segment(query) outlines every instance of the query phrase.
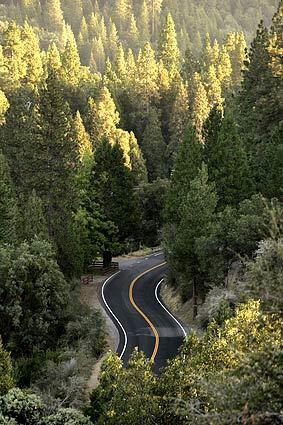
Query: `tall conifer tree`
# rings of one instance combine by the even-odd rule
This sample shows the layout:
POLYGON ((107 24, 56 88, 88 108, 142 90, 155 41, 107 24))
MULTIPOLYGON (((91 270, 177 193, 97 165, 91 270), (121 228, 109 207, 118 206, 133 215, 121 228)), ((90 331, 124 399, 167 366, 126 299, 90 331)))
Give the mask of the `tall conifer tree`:
POLYGON ((38 170, 41 174, 37 176, 38 186, 37 193, 42 199, 46 213, 49 235, 55 240, 58 250, 58 257, 60 264, 65 272, 72 273, 73 271, 75 251, 73 236, 71 232, 71 226, 72 214, 78 207, 78 195, 75 180, 75 175, 78 163, 79 153, 75 141, 71 115, 69 107, 63 97, 62 89, 60 79, 56 71, 50 69, 45 88, 41 91, 40 104, 40 109, 42 120, 42 125, 43 145, 41 154, 38 158, 38 170))
POLYGON ((17 225, 19 217, 17 206, 17 203, 10 174, 9 167, 3 154, 0 151, 0 244, 7 243, 14 244, 17 240, 17 225))
POLYGON ((152 181, 158 178, 164 178, 166 174, 165 161, 165 157, 166 145, 163 138, 161 130, 161 126, 157 109, 151 108, 147 116, 146 124, 141 145, 143 154, 145 158, 147 167, 149 180, 152 181))
POLYGON ((47 28, 51 28, 55 30, 56 31, 61 32, 63 29, 64 24, 64 20, 63 13, 61 7, 61 1, 59 0, 49 0, 44 3, 43 8, 44 21, 47 28))
POLYGON ((185 135, 184 141, 180 145, 171 176, 171 182, 165 211, 166 215, 166 221, 169 223, 179 223, 179 208, 183 201, 189 189, 191 181, 195 178, 202 163, 203 147, 199 141, 195 130, 193 126, 189 125, 185 135))
POLYGON ((104 138, 95 151, 95 163, 92 174, 92 185, 94 192, 93 196, 101 206, 106 219, 111 221, 119 228, 119 239, 122 243, 126 238, 134 237, 137 224, 137 210, 134 192, 133 193, 134 183, 130 170, 125 165, 123 152, 116 142, 113 146, 104 138))
POLYGON ((166 69, 168 70, 170 78, 173 79, 179 71, 180 63, 180 52, 178 46, 177 38, 175 29, 175 25, 172 17, 170 13, 169 13, 166 18, 165 24, 161 32, 159 42, 159 58, 163 63, 166 69))
POLYGON ((249 173, 247 157, 242 141, 238 133, 237 127, 231 115, 227 114, 223 120, 219 111, 214 107, 205 125, 204 132, 205 142, 204 155, 208 168, 209 181, 215 183, 217 193, 219 197, 219 207, 223 208, 227 205, 237 205, 243 200, 247 198, 251 190, 249 177, 249 173))

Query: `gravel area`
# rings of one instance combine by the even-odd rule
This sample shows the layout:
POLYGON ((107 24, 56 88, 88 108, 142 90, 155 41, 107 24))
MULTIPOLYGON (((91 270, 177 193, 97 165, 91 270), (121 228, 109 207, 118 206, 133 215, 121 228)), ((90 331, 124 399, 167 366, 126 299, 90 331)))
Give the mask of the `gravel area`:
MULTIPOLYGON (((119 342, 119 334, 117 329, 111 320, 106 313, 100 302, 101 290, 102 286, 104 282, 110 275, 108 276, 94 276, 94 280, 93 283, 86 285, 81 285, 80 295, 81 301, 90 306, 100 311, 105 319, 107 336, 108 349, 115 352, 118 346, 119 342)), ((99 381, 98 379, 100 371, 101 365, 106 355, 105 354, 96 362, 92 370, 91 376, 88 382, 87 386, 87 390, 90 391, 98 386, 99 381)))

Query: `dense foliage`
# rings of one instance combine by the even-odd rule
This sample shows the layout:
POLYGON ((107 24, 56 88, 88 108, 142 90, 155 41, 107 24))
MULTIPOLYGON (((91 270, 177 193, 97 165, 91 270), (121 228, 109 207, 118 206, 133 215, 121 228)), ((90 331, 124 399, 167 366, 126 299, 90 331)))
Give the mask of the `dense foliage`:
POLYGON ((279 100, 283 89, 282 76, 275 65, 274 58, 282 53, 281 31, 282 27, 282 1, 273 19, 274 26, 269 30, 261 22, 246 61, 242 84, 233 97, 228 99, 224 112, 217 101, 204 122, 201 133, 202 146, 196 144, 196 135, 191 131, 180 148, 174 166, 166 203, 166 223, 164 243, 176 284, 181 287, 183 298, 187 299, 194 293, 195 306, 194 313, 197 314, 197 304, 201 302, 209 288, 215 285, 224 285, 230 267, 237 268, 245 256, 252 256, 259 242, 266 236, 273 220, 268 211, 273 210, 280 216, 283 184, 282 173, 283 160, 282 129, 282 104, 279 100), (207 165, 207 178, 201 182, 198 171, 201 167, 201 161, 207 165))
MULTIPOLYGON (((158 379, 152 372, 150 361, 146 359, 142 353, 134 352, 126 370, 122 368, 121 360, 111 354, 104 362, 100 379, 100 386, 92 393, 90 406, 85 410, 94 423, 103 424, 188 424, 235 424, 239 423, 272 424, 280 423, 282 380, 282 301, 279 301, 278 293, 283 287, 283 244, 282 237, 277 240, 270 239, 261 244, 254 261, 248 262, 242 281, 237 281, 233 296, 226 296, 226 304, 224 297, 217 305, 217 297, 214 293, 214 313, 209 317, 207 329, 202 335, 190 333, 179 354, 163 371, 158 379), (268 294, 263 303, 258 300, 264 293, 268 294), (269 285, 271 278, 275 282, 273 286, 269 285)), ((203 308, 208 308, 209 299, 203 308)))

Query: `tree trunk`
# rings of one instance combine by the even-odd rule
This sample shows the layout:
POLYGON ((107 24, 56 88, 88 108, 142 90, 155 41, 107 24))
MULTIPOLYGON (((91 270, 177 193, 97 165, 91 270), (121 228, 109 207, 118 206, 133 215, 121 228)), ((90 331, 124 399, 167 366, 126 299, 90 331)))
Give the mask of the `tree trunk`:
POLYGON ((198 311, 198 304, 197 291, 195 278, 193 278, 193 319, 195 319, 197 315, 198 311))

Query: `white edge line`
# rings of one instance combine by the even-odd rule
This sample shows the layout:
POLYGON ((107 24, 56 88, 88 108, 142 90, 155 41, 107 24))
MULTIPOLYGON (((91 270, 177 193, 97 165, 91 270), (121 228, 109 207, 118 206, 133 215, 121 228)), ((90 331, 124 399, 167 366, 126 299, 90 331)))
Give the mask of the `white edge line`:
POLYGON ((102 287, 102 298, 105 305, 110 313, 115 319, 121 328, 123 332, 125 341, 123 349, 119 357, 121 360, 123 356, 127 346, 128 340, 128 338, 125 330, 123 326, 117 317, 111 309, 107 302, 105 298, 104 291, 105 288, 108 282, 113 278, 121 272, 119 271, 118 271, 107 279, 104 283, 102 287))
POLYGON ((164 279, 161 279, 159 283, 157 285, 155 289, 155 296, 158 302, 162 307, 170 316, 178 325, 181 329, 183 333, 186 339, 187 333, 184 328, 181 324, 168 310, 163 304, 160 300, 158 296, 158 289, 161 284, 162 283, 164 279))

